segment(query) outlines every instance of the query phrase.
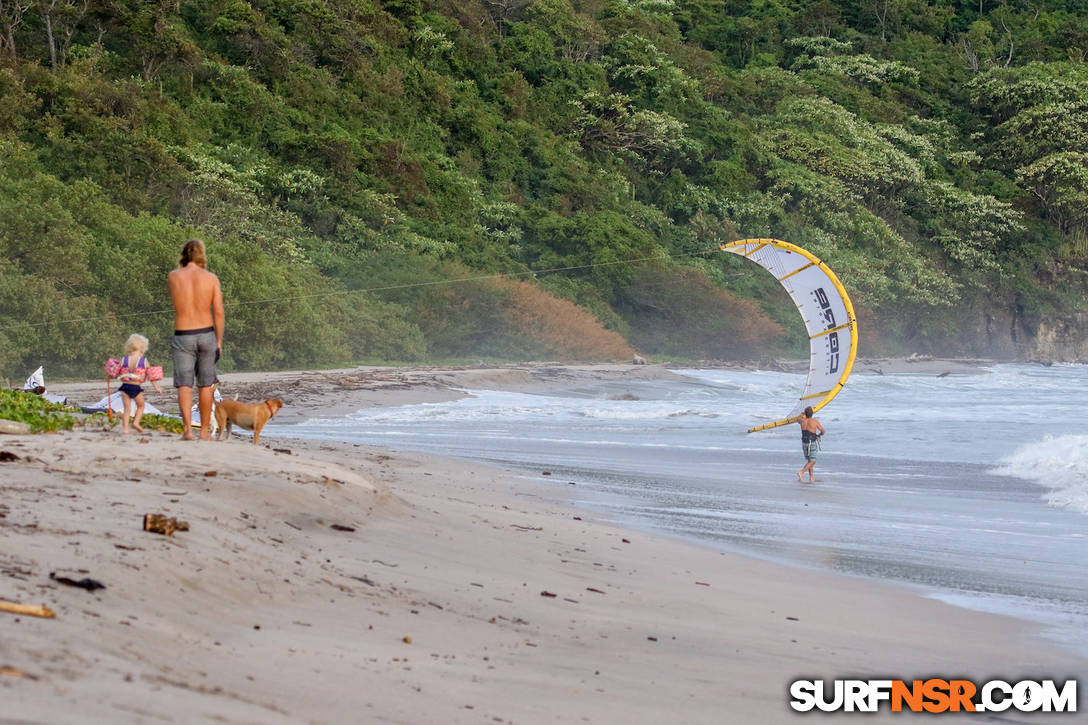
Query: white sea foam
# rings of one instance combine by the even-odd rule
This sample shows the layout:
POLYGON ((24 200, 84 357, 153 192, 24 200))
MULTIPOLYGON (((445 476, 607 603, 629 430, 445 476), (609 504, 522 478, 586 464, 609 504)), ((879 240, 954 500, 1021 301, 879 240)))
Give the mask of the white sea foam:
POLYGON ((587 408, 576 412, 580 417, 602 420, 656 420, 688 416, 714 418, 719 417, 718 413, 705 410, 699 410, 688 408, 679 409, 673 406, 630 406, 623 408, 619 407, 603 408, 587 408))
POLYGON ((641 400, 565 397, 483 390, 473 390, 469 396, 455 401, 361 410, 347 418, 309 420, 307 424, 331 427, 372 426, 404 424, 483 423, 497 419, 512 427, 549 421, 555 423, 577 420, 631 422, 667 420, 679 418, 719 418, 722 412, 715 409, 716 400, 697 406, 663 400, 641 400))
POLYGON ((1050 505, 1088 513, 1088 435, 1064 435, 1053 437, 1049 436, 1042 441, 1019 447, 1011 456, 1001 461, 1002 465, 993 472, 1000 474, 1019 477, 1036 482, 1047 490, 1046 497, 1050 505))

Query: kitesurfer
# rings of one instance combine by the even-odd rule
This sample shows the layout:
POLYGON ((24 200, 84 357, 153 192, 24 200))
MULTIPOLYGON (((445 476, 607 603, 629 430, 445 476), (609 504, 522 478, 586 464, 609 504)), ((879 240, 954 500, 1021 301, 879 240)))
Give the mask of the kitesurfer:
POLYGON ((820 448, 819 442, 825 430, 821 423, 813 417, 814 413, 812 407, 807 407, 798 421, 801 427, 802 439, 802 449, 807 463, 797 474, 799 482, 803 482, 803 475, 807 470, 810 483, 815 481, 813 470, 817 454, 820 448))

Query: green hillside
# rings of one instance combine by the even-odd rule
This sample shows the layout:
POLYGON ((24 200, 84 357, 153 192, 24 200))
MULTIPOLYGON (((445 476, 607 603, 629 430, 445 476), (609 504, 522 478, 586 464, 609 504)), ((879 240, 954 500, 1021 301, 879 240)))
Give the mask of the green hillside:
POLYGON ((150 337, 152 361, 163 361, 172 320, 164 280, 187 238, 204 238, 227 303, 226 369, 265 369, 385 361, 564 359, 622 359, 633 352, 684 359, 758 357, 803 351, 803 330, 777 283, 754 265, 715 251, 722 241, 764 235, 787 239, 825 258, 851 292, 863 327, 862 353, 1032 354, 1032 335, 1088 312, 1088 12, 1079 0, 459 0, 0 0, 0 374, 19 378, 44 361, 50 374, 95 375, 131 331, 150 337))

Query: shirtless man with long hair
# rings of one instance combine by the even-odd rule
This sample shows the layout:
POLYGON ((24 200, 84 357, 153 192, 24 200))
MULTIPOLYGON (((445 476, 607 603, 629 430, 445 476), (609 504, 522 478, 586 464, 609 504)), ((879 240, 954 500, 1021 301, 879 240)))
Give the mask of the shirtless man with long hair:
POLYGON ((814 413, 812 407, 807 407, 798 421, 801 427, 802 435, 802 449, 806 459, 806 464, 797 474, 799 482, 803 481, 803 475, 807 470, 810 483, 815 481, 814 474, 814 467, 817 454, 819 450, 819 439, 825 432, 824 427, 813 417, 814 413))
POLYGON ((175 309, 175 332, 171 344, 174 368, 174 384, 178 392, 178 401, 184 427, 182 439, 192 440, 192 388, 195 383, 199 391, 199 408, 201 423, 200 440, 211 440, 213 387, 217 380, 216 364, 221 353, 225 318, 220 283, 217 276, 206 269, 205 247, 200 239, 192 239, 183 247, 179 267, 169 273, 167 283, 175 309))

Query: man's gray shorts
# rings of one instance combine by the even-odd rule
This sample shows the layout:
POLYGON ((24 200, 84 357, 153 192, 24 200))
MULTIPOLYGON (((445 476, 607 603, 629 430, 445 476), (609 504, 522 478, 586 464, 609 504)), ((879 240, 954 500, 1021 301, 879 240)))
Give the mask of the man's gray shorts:
POLYGON ((173 378, 174 387, 193 387, 195 382, 196 387, 210 387, 217 381, 215 354, 217 350, 217 339, 214 330, 197 334, 175 334, 171 343, 172 356, 174 369, 173 378))

